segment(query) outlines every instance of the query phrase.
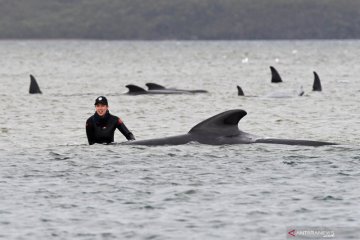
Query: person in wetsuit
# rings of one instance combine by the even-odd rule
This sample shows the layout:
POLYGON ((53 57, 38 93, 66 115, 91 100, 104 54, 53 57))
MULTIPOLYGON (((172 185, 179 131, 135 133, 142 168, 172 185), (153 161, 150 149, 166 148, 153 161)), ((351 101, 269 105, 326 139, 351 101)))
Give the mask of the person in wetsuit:
POLYGON ((89 144, 92 145, 96 143, 104 143, 108 144, 114 141, 114 135, 116 128, 129 140, 135 140, 134 136, 127 128, 122 120, 118 117, 110 114, 108 108, 108 102, 105 96, 99 96, 95 101, 95 110, 96 110, 95 114, 87 119, 86 124, 86 132, 89 144))

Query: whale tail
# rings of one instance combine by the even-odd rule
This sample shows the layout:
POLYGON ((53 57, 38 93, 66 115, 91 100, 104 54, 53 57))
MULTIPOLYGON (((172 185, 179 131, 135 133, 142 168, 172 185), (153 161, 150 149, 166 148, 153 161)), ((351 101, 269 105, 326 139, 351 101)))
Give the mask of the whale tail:
POLYGON ((131 94, 133 95, 146 93, 147 91, 144 89, 138 86, 131 84, 125 86, 129 89, 129 90, 127 94, 131 94))
POLYGON ((281 77, 280 76, 280 75, 276 69, 272 66, 270 66, 271 74, 271 82, 274 83, 278 83, 283 82, 281 77))
POLYGON ((145 84, 148 88, 148 90, 160 90, 167 89, 163 86, 155 83, 147 83, 145 84))
POLYGON ((238 96, 245 96, 245 95, 241 87, 237 85, 238 92, 238 96))
POLYGON ((321 84, 320 79, 317 73, 315 71, 313 72, 314 74, 314 78, 313 87, 313 91, 322 91, 322 87, 321 84))
POLYGON ((42 94, 42 93, 36 80, 34 76, 32 75, 30 75, 30 84, 29 93, 32 94, 42 94))

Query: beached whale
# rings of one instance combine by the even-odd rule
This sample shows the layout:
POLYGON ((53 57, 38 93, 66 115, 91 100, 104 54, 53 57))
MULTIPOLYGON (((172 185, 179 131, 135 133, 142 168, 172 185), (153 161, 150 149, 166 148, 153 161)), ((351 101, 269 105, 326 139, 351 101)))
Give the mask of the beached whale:
MULTIPOLYGON (((260 97, 269 98, 289 98, 303 96, 304 94, 304 92, 302 86, 301 86, 299 90, 291 89, 284 89, 275 91, 260 97)), ((254 97, 258 97, 257 96, 251 95, 247 96, 239 85, 237 85, 238 92, 238 96, 254 97)))
POLYGON ((241 131, 238 127, 239 122, 247 113, 246 111, 239 109, 234 109, 216 115, 196 125, 186 134, 168 137, 144 140, 139 140, 126 142, 123 144, 136 145, 156 146, 167 145, 179 145, 186 144, 190 142, 197 142, 203 144, 215 145, 234 144, 247 144, 256 143, 279 144, 309 146, 314 146, 335 145, 335 143, 319 141, 286 139, 268 138, 261 137, 241 131))
MULTIPOLYGON (((284 89, 278 90, 274 92, 269 93, 261 97, 276 98, 290 98, 294 97, 301 96, 305 93, 304 92, 301 86, 300 90, 290 89, 284 89)), ((277 70, 272 66, 270 66, 271 74, 271 82, 274 83, 279 83, 283 82, 281 77, 277 70)), ((238 92, 238 96, 245 96, 245 94, 242 88, 238 85, 237 86, 238 92)), ((247 96, 250 97, 257 97, 255 96, 247 96)))
POLYGON ((133 95, 150 94, 186 94, 201 93, 205 93, 208 91, 204 90, 188 90, 172 88, 166 88, 158 84, 152 83, 146 83, 146 87, 147 86, 149 90, 146 90, 136 85, 130 84, 125 86, 130 90, 125 94, 133 95))
POLYGON ((136 85, 130 84, 125 86, 130 90, 125 94, 132 95, 136 95, 153 94, 190 94, 189 92, 185 92, 173 90, 148 90, 148 91, 143 88, 140 87, 136 85))
MULTIPOLYGON (((283 81, 280 75, 276 69, 272 66, 270 66, 271 74, 271 82, 274 83, 278 83, 283 82, 283 81)), ((312 91, 322 91, 322 88, 319 76, 318 75, 315 71, 313 71, 314 77, 313 86, 312 91)))
POLYGON ((42 93, 38 84, 34 76, 32 75, 30 75, 30 84, 29 93, 32 94, 40 94, 42 93))
POLYGON ((181 89, 173 88, 167 88, 161 85, 154 83, 146 83, 145 85, 147 86, 149 91, 156 90, 164 90, 168 91, 168 90, 172 91, 176 91, 192 93, 207 93, 208 91, 200 89, 192 90, 181 89))
MULTIPOLYGON (((299 90, 293 89, 286 89, 278 90, 276 91, 265 95, 264 97, 277 98, 290 98, 292 97, 303 96, 305 92, 304 91, 302 85, 299 90)), ((314 79, 313 84, 312 91, 322 91, 322 87, 320 79, 317 73, 314 70, 313 75, 314 73, 314 79)), ((242 88, 238 85, 237 84, 238 96, 257 97, 255 96, 246 96, 242 88)))

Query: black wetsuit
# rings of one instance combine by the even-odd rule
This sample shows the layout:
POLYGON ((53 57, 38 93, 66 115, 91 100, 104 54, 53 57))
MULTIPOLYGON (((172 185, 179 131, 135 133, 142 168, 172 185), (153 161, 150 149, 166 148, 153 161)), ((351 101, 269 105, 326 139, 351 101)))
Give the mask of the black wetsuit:
POLYGON ((135 140, 134 136, 127 128, 120 118, 116 116, 112 115, 107 111, 104 117, 100 117, 95 111, 94 115, 87 119, 86 124, 86 132, 89 144, 91 145, 95 143, 109 143, 114 142, 114 133, 116 128, 129 140, 135 140))

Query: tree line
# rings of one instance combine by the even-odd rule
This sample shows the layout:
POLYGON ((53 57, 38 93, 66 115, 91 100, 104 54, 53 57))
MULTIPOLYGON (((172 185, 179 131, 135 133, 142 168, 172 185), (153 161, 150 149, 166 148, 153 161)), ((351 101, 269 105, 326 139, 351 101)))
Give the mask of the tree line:
POLYGON ((57 0, 0 0, 0 39, 14 38, 27 39, 77 38, 82 39, 166 40, 171 39, 187 40, 258 39, 355 39, 360 37, 360 1, 355 0, 215 0, 57 0))

